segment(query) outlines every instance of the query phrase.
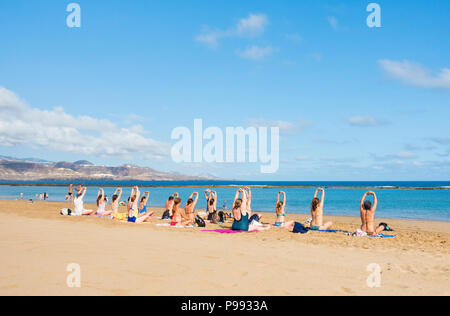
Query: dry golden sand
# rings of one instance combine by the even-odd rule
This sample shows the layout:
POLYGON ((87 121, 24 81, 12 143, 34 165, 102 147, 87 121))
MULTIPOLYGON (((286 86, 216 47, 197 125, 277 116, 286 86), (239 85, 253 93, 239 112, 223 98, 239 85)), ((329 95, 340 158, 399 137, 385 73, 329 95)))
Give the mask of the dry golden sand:
MULTIPOLYGON (((392 239, 357 238, 339 234, 312 232, 302 235, 275 228, 265 232, 227 235, 205 232, 200 228, 181 228, 159 227, 154 224, 164 222, 154 218, 151 223, 138 225, 91 217, 76 218, 60 216, 59 210, 68 205, 63 203, 39 202, 32 204, 20 201, 0 200, 0 248, 2 268, 0 272, 0 295, 450 295, 450 222, 434 222, 387 220, 396 230, 397 237, 392 239), (67 266, 70 262, 81 265, 82 288, 70 288, 66 286, 67 266), (382 267, 382 288, 369 288, 365 282, 369 275, 365 268, 374 262, 382 267)), ((326 217, 334 222, 336 229, 355 231, 359 225, 359 217, 326 217)), ((288 216, 287 220, 305 221, 307 216, 288 216)), ((274 222, 272 214, 265 214, 263 222, 274 222)), ((212 224, 208 229, 222 228, 212 224)), ((162 209, 154 209, 159 215, 162 209)), ((229 222, 224 228, 231 227, 229 222)))

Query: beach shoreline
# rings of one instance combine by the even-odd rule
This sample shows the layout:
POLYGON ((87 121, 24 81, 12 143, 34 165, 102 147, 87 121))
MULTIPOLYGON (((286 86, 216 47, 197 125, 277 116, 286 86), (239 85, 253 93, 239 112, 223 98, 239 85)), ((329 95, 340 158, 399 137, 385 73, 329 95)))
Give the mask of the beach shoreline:
MULTIPOLYGON (((0 246, 3 268, 0 274, 0 295, 220 295, 288 295, 450 295, 450 222, 435 222, 388 220, 398 237, 386 239, 361 238, 329 233, 312 232, 302 235, 275 228, 264 232, 226 235, 212 232, 204 232, 202 228, 176 228, 156 226, 165 222, 153 217, 150 223, 136 225, 103 218, 60 216, 59 209, 71 206, 67 203, 0 200, 0 246), (66 283, 66 264, 76 263, 81 266, 83 279, 81 288, 69 288, 66 283), (375 263, 381 267, 383 280, 381 288, 369 288, 366 283, 368 266, 375 263)), ((326 216, 326 220, 335 221, 335 229, 350 231, 358 228, 359 218, 326 216)), ((287 220, 304 221, 308 216, 288 214, 287 220)), ((264 213, 262 222, 273 223, 274 214, 264 213)), ((208 225, 206 229, 229 228, 230 222, 223 225, 208 225)), ((164 209, 151 207, 159 216, 164 209)), ((95 208, 94 204, 85 208, 95 208)))

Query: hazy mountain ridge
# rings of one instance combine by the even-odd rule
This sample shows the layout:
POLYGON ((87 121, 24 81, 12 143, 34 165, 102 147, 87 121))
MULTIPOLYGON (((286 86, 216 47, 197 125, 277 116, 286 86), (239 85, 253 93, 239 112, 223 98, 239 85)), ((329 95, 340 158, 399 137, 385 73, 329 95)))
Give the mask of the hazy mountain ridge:
POLYGON ((20 159, 4 156, 0 156, 0 180, 19 181, 46 180, 58 180, 75 179, 92 180, 105 179, 118 181, 121 180, 132 180, 149 181, 156 180, 160 181, 183 180, 204 180, 217 179, 212 176, 190 176, 172 173, 161 172, 148 167, 142 167, 131 165, 124 165, 115 167, 105 166, 97 166, 87 161, 83 160, 72 163, 63 161, 59 162, 50 162, 34 158, 20 159))

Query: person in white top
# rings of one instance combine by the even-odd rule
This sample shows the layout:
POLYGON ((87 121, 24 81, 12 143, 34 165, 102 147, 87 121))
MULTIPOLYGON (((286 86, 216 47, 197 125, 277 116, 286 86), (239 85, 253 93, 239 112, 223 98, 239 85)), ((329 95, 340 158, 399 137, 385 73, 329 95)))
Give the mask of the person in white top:
POLYGON ((91 215, 95 213, 96 212, 92 210, 88 210, 84 209, 84 204, 83 200, 86 193, 87 187, 83 187, 78 191, 77 195, 74 200, 74 207, 75 209, 71 216, 76 216, 91 215))
POLYGON ((113 212, 111 211, 107 211, 105 210, 107 203, 105 196, 104 191, 101 187, 98 192, 97 201, 97 206, 98 208, 96 214, 99 216, 111 216, 113 212))

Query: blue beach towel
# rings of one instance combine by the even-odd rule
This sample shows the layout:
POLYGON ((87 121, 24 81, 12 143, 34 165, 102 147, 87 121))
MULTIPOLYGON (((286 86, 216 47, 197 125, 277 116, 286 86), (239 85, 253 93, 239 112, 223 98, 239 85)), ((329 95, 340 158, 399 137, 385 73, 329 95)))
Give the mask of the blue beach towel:
POLYGON ((376 238, 393 238, 397 236, 395 235, 386 235, 379 233, 381 234, 370 236, 367 237, 376 238))

